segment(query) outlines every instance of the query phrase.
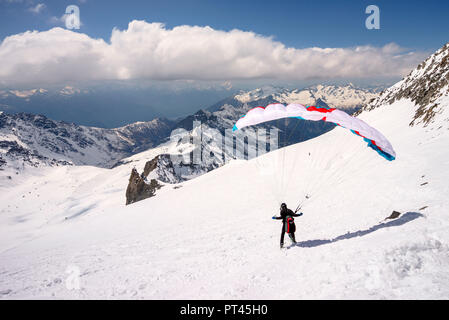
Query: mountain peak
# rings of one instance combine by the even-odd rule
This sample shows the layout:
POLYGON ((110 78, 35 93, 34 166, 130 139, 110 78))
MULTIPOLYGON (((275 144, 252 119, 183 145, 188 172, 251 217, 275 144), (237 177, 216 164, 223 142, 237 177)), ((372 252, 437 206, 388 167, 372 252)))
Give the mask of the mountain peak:
POLYGON ((276 94, 283 92, 286 89, 284 89, 280 87, 276 87, 271 85, 267 85, 260 88, 258 88, 248 91, 244 91, 242 89, 239 93, 234 96, 234 99, 238 100, 239 102, 246 103, 257 100, 263 99, 273 95, 276 94))
POLYGON ((441 48, 421 63, 404 78, 393 86, 383 91, 378 98, 372 101, 364 110, 370 110, 385 105, 391 104, 402 99, 410 99, 417 107, 414 117, 410 125, 421 123, 427 125, 434 117, 440 107, 440 99, 449 95, 449 42, 441 48))

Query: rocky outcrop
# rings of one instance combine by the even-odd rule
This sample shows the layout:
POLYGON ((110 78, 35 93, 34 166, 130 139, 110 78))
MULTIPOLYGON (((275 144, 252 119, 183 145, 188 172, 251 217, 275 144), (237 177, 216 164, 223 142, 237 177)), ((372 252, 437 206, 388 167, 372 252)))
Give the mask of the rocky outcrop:
POLYGON ((169 154, 160 154, 145 164, 143 172, 139 174, 136 168, 133 167, 126 192, 126 205, 130 204, 155 196, 157 190, 161 188, 164 185, 161 183, 171 184, 175 184, 186 180, 180 172, 194 174, 193 169, 190 171, 188 166, 174 166, 169 154))
POLYGON ((131 174, 126 192, 126 205, 128 205, 154 196, 157 190, 163 186, 155 179, 151 179, 149 183, 147 183, 145 174, 140 175, 135 168, 133 168, 131 174))
POLYGON ((157 167, 160 156, 158 156, 156 157, 150 161, 148 161, 145 165, 143 173, 143 175, 145 178, 149 176, 150 173, 154 171, 157 167))
POLYGON ((2 159, 1 154, 0 157, 0 170, 3 170, 2 167, 3 166, 6 164, 6 161, 2 159))
POLYGON ((2 152, 6 159, 13 160, 20 160, 24 164, 34 167, 38 167, 40 164, 45 163, 52 166, 69 165, 73 164, 69 162, 64 160, 59 160, 43 156, 36 151, 25 148, 17 143, 16 141, 0 141, 0 167, 7 165, 7 160, 3 159, 2 152))

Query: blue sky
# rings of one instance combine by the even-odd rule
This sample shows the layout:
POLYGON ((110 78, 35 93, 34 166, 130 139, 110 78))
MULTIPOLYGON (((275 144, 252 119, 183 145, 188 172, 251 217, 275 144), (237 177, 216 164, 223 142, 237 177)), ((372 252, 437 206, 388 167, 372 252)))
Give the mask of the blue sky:
POLYGON ((47 30, 54 26, 50 18, 62 16, 67 5, 76 3, 80 8, 83 25, 79 31, 94 37, 100 37, 109 40, 113 26, 125 30, 130 20, 141 19, 150 22, 163 22, 170 28, 180 25, 192 25, 209 26, 221 30, 239 29, 273 37, 287 46, 302 48, 315 46, 322 47, 346 47, 366 44, 380 46, 393 41, 401 46, 413 49, 435 50, 446 42, 449 31, 449 1, 443 0, 411 1, 357 1, 353 0, 325 1, 282 1, 250 0, 242 1, 228 0, 224 1, 202 0, 176 1, 172 0, 154 1, 126 1, 80 0, 60 1, 0 0, 0 38, 29 30, 47 30), (363 26, 367 16, 364 11, 368 4, 376 4, 381 9, 381 30, 368 30, 363 26), (38 14, 27 10, 41 3, 46 5, 38 14))

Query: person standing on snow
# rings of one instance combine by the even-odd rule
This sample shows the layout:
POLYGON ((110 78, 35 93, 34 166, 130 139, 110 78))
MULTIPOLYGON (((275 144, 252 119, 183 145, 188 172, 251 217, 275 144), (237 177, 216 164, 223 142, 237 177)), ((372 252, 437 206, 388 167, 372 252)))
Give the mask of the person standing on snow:
POLYGON ((303 215, 303 213, 298 214, 287 208, 287 205, 284 203, 282 203, 280 209, 280 215, 279 217, 275 216, 272 217, 272 219, 277 220, 282 220, 282 226, 280 242, 280 248, 283 248, 284 243, 284 239, 285 233, 287 233, 294 244, 296 244, 295 235, 296 227, 294 223, 294 217, 298 217, 303 215))

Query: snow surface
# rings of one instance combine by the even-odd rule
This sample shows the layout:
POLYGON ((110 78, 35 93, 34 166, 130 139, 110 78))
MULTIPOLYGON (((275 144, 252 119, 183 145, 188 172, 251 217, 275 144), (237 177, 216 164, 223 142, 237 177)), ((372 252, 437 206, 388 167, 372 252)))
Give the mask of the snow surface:
POLYGON ((0 299, 36 298, 91 299, 310 299, 320 298, 383 299, 449 299, 449 191, 448 108, 444 108, 430 127, 408 126, 416 108, 410 100, 400 100, 393 104, 362 113, 360 117, 381 131, 392 143, 398 154, 396 161, 388 162, 366 146, 361 139, 340 127, 317 138, 281 149, 249 161, 237 160, 201 176, 178 185, 165 185, 154 197, 125 207, 125 190, 131 167, 138 164, 140 172, 145 162, 135 155, 134 161, 110 170, 86 166, 31 169, 0 185, 0 299), (284 200, 293 209, 301 200, 303 216, 296 219, 298 245, 279 250, 280 222, 271 220, 284 200), (70 290, 70 282, 79 270, 79 289, 70 290), (393 210, 403 212, 399 219, 383 221, 393 210))

